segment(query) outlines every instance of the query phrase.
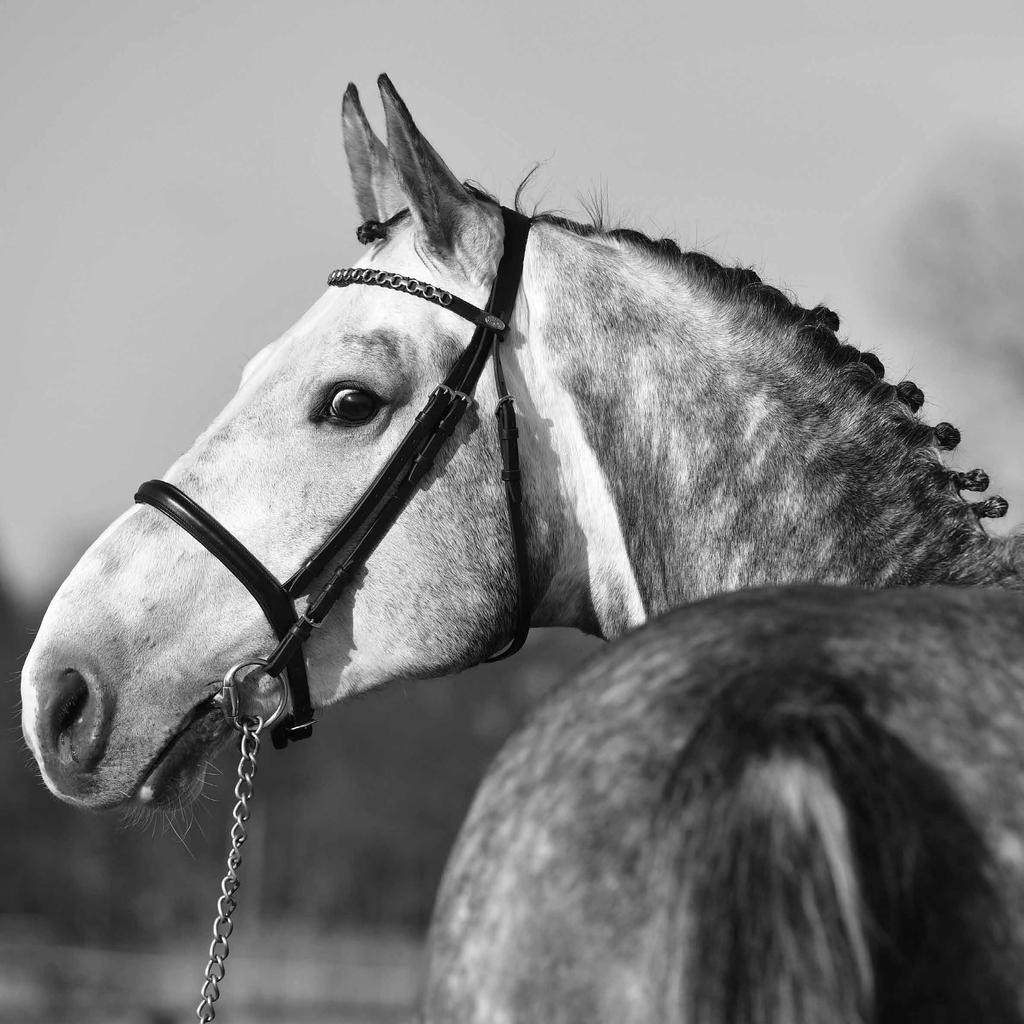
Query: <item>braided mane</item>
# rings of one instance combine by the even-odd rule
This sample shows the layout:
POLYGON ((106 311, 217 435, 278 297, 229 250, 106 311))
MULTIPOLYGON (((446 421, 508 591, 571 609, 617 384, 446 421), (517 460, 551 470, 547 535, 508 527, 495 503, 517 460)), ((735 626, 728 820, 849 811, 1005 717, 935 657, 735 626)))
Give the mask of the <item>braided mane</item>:
MULTIPOLYGON (((894 385, 885 381, 885 366, 873 352, 862 351, 837 337, 841 319, 832 309, 820 304, 808 309, 793 301, 780 289, 764 282, 752 268, 725 266, 704 252, 682 250, 673 238, 655 239, 633 228, 607 227, 601 201, 590 203, 591 223, 581 223, 552 212, 528 214, 521 206, 521 196, 536 168, 516 188, 514 207, 537 223, 551 224, 585 238, 596 238, 625 244, 682 273, 693 286, 726 303, 764 327, 787 327, 812 345, 818 357, 837 372, 846 384, 885 416, 908 448, 954 450, 961 441, 960 430, 946 421, 930 427, 917 416, 926 398, 915 382, 906 379, 894 385)), ((941 491, 951 487, 957 492, 987 490, 990 480, 980 468, 965 472, 948 469, 937 456, 928 461, 927 483, 941 491)), ((387 237, 388 229, 407 218, 408 210, 402 209, 386 222, 368 221, 358 227, 357 237, 363 244, 387 237)), ((1009 504, 998 494, 974 503, 963 502, 979 519, 1003 517, 1009 504)), ((480 201, 499 205, 496 199, 475 182, 463 182, 468 192, 480 201)))
MULTIPOLYGON (((876 355, 839 340, 840 317, 831 309, 820 304, 810 309, 800 306, 779 289, 764 282, 752 268, 727 267, 700 251, 683 251, 672 238, 654 239, 637 230, 623 227, 605 228, 600 204, 593 204, 591 224, 580 223, 554 213, 534 214, 534 222, 551 224, 586 238, 598 238, 623 243, 681 272, 693 286, 729 304, 764 327, 779 326, 790 329, 813 346, 817 356, 837 371, 851 388, 883 413, 908 447, 925 449, 931 447, 951 451, 961 442, 961 432, 948 421, 928 426, 917 415, 926 398, 915 382, 906 379, 894 385, 885 381, 885 367, 876 355)), ((942 489, 951 484, 959 491, 986 491, 990 479, 980 468, 965 472, 947 469, 936 456, 931 465, 932 483, 942 489)), ((996 494, 983 501, 966 504, 978 518, 1005 516, 1009 503, 996 494)))

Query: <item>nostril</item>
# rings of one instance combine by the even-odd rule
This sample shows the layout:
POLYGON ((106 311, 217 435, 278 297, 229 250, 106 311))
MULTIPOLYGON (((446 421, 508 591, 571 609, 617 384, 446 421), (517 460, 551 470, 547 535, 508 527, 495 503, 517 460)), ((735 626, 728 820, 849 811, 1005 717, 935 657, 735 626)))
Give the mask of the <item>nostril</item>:
POLYGON ((77 677, 71 691, 57 708, 54 721, 58 742, 58 747, 62 761, 70 760, 81 764, 75 742, 82 730, 89 699, 88 687, 84 680, 75 673, 77 677))
POLYGON ((102 757, 105 745, 105 718, 99 693, 92 690, 84 677, 74 669, 65 669, 51 690, 46 703, 46 715, 49 747, 58 764, 71 771, 86 771, 94 768, 102 757))

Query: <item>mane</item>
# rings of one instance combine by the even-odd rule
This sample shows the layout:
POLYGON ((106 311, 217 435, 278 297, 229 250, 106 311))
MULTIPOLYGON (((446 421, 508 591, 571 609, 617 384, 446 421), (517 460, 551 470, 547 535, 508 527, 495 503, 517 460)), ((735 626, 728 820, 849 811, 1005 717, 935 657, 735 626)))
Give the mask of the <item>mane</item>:
MULTIPOLYGON (((807 343, 807 353, 833 370, 837 379, 880 413, 910 451, 922 453, 923 484, 938 494, 956 495, 956 506, 971 510, 981 531, 981 519, 1005 516, 1009 502, 997 494, 975 503, 964 500, 961 491, 987 491, 990 477, 981 468, 964 472, 945 466, 937 451, 953 451, 961 441, 960 431, 948 421, 931 426, 917 416, 926 398, 915 382, 905 379, 894 385, 885 380, 885 366, 874 352, 863 351, 839 338, 840 317, 823 303, 810 308, 801 306, 778 288, 763 281, 751 267, 727 267, 703 251, 684 251, 673 238, 655 239, 638 230, 622 226, 608 227, 604 201, 598 196, 583 204, 591 218, 589 223, 576 221, 554 211, 527 213, 522 206, 522 194, 537 169, 536 165, 517 187, 513 207, 536 223, 553 225, 581 237, 620 244, 640 252, 685 277, 691 285, 717 299, 764 328, 782 328, 807 343)), ((407 218, 408 210, 402 209, 387 222, 367 221, 357 229, 357 237, 364 243, 387 236, 387 230, 407 218)), ((466 181, 463 185, 476 200, 500 206, 499 201, 476 182, 466 181)))
MULTIPOLYGON (((960 431, 948 421, 929 426, 917 415, 925 400, 924 392, 910 379, 894 384, 885 381, 885 367, 876 354, 859 349, 838 337, 840 317, 822 303, 811 308, 801 306, 778 288, 767 283, 751 268, 725 266, 704 252, 683 250, 673 238, 654 239, 638 230, 626 227, 607 227, 603 202, 596 198, 587 205, 591 223, 580 223, 555 212, 533 212, 532 221, 554 225, 581 237, 602 239, 634 249, 684 276, 691 285, 732 307, 734 311, 766 328, 774 326, 788 331, 807 343, 817 362, 823 361, 845 385, 882 414, 909 449, 932 453, 925 466, 927 482, 941 491, 985 491, 989 485, 988 473, 978 468, 965 472, 946 467, 937 450, 952 451, 961 441, 960 431)), ((1009 508, 1005 498, 997 495, 972 503, 958 498, 958 506, 969 508, 978 519, 1003 517, 1009 508)), ((515 197, 518 210, 521 186, 515 197)))

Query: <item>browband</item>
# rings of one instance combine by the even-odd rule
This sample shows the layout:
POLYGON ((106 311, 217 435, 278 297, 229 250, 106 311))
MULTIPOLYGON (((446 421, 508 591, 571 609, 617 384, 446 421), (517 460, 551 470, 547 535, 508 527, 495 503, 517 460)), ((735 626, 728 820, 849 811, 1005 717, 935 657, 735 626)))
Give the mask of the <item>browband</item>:
POLYGON ((486 326, 493 331, 504 332, 507 324, 488 310, 484 310, 438 287, 400 274, 369 268, 345 268, 332 271, 327 282, 329 286, 342 287, 352 284, 374 285, 406 292, 448 309, 477 326, 486 326))

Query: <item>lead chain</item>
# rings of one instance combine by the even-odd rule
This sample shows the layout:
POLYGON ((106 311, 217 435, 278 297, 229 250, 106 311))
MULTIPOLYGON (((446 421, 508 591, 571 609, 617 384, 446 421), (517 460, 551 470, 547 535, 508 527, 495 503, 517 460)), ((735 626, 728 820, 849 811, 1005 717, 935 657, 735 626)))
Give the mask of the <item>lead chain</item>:
POLYGON ((215 1018, 214 1002, 220 997, 220 985, 226 974, 225 962, 229 954, 228 940, 233 930, 232 916, 237 907, 235 896, 240 884, 238 872, 241 862, 241 848, 247 837, 246 825, 250 816, 249 804, 254 792, 254 778, 264 720, 258 717, 241 720, 240 757, 237 770, 238 777, 234 791, 236 802, 232 812, 233 823, 230 832, 230 850, 227 856, 227 871, 221 883, 221 894, 217 902, 217 915, 213 924, 213 935, 201 993, 201 1000, 196 1011, 200 1024, 210 1024, 215 1018))

